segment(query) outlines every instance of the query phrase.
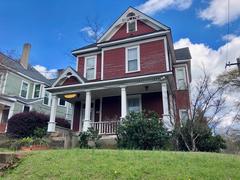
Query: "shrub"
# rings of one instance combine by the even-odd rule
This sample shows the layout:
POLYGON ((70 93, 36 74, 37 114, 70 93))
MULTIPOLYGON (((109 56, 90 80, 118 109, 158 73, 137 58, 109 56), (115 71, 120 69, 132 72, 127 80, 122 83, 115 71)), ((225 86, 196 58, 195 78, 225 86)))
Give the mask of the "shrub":
MULTIPOLYGON (((195 134, 199 134, 199 135, 196 141, 196 147, 197 151, 214 152, 220 152, 221 150, 226 148, 226 145, 224 139, 219 135, 213 135, 213 134, 210 127, 204 122, 200 122, 196 121, 193 123, 195 123, 193 127, 193 133, 195 134)), ((185 151, 187 151, 188 150, 184 142, 180 133, 177 132, 181 131, 182 132, 184 137, 185 137, 185 142, 186 140, 191 147, 190 129, 188 129, 192 127, 188 125, 189 121, 187 121, 185 125, 181 126, 179 130, 177 130, 175 135, 176 135, 178 143, 178 150, 185 151)))
POLYGON ((160 149, 164 148, 168 143, 169 141, 169 134, 165 128, 163 127, 163 123, 159 121, 158 115, 157 114, 153 112, 145 113, 136 113, 132 112, 131 114, 126 117, 120 125, 119 125, 117 133, 117 139, 118 147, 122 148, 133 149, 141 149, 145 150, 160 149))
POLYGON ((81 132, 79 135, 79 144, 80 148, 90 148, 94 147, 99 148, 100 146, 99 140, 101 137, 98 133, 98 131, 96 131, 92 128, 90 128, 85 132, 81 132), (91 143, 92 141, 92 145, 91 143))
MULTIPOLYGON (((37 136, 43 136, 43 134, 40 135, 37 131, 41 131, 37 129, 46 129, 49 121, 49 116, 46 115, 41 113, 35 112, 25 112, 17 114, 16 114, 9 119, 8 122, 7 134, 11 137, 17 138, 32 137, 37 134, 37 136)), ((56 118, 56 125, 67 128, 70 128, 70 124, 65 120, 61 118, 56 118)))

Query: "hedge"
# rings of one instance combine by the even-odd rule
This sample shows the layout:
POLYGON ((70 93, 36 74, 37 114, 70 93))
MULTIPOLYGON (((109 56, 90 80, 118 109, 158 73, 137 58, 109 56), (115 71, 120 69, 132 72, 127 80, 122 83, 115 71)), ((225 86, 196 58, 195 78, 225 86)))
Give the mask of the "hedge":
MULTIPOLYGON (((35 112, 24 112, 22 113, 16 114, 11 117, 8 121, 7 134, 8 135, 11 137, 18 138, 28 137, 32 137, 34 134, 34 130, 37 128, 47 128, 47 127, 49 120, 49 116, 41 113, 35 112)), ((69 122, 62 118, 56 118, 56 125, 59 126, 66 128, 70 128, 70 126, 69 122)))

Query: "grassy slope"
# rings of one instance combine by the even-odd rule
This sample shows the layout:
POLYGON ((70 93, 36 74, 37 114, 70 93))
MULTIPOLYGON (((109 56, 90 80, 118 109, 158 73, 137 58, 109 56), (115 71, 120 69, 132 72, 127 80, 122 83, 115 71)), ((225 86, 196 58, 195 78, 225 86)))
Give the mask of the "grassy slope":
POLYGON ((72 150, 58 150, 35 152, 23 159, 18 167, 6 173, 5 179, 41 179, 45 178, 52 179, 203 179, 240 179, 240 156, 209 153, 193 153, 175 152, 153 151, 133 151, 111 150, 85 150, 76 149, 72 150))

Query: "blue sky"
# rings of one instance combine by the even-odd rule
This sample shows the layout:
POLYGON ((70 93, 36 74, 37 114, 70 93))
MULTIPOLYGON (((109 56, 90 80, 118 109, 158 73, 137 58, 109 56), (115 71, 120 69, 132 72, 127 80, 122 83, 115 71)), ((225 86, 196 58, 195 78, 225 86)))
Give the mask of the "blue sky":
MULTIPOLYGON (((214 12, 216 1, 220 3, 226 0, 179 0, 175 1, 171 0, 150 0, 146 1, 142 0, 101 0, 86 0, 82 1, 76 0, 43 0, 39 1, 29 0, 2 0, 0 4, 0 50, 4 52, 16 49, 16 53, 20 55, 22 50, 22 46, 26 41, 32 44, 30 59, 31 65, 41 65, 49 69, 53 69, 64 68, 69 65, 75 66, 74 58, 71 57, 71 50, 75 49, 87 44, 83 39, 81 29, 87 25, 86 20, 87 17, 91 19, 98 17, 105 29, 112 24, 129 6, 136 7, 165 24, 172 28, 174 42, 179 42, 178 46, 191 45, 203 45, 205 49, 210 50, 213 54, 226 45, 240 34, 240 28, 239 11, 233 8, 235 13, 234 17, 230 17, 230 32, 233 37, 229 40, 223 40, 223 36, 227 35, 227 24, 221 21, 221 17, 216 13, 222 13, 219 5, 220 12, 214 12), (205 10, 205 15, 199 15, 205 10), (182 44, 179 40, 185 40, 182 44)), ((226 11, 227 7, 225 2, 222 9, 226 11)), ((230 0, 239 4, 236 0, 230 0)))

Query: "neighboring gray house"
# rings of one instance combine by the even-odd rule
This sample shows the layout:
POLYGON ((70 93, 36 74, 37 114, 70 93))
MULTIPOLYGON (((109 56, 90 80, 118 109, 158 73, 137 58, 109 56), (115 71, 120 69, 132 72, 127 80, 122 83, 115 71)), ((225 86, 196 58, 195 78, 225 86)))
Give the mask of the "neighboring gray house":
MULTIPOLYGON (((22 56, 20 61, 11 58, 1 53, 0 54, 0 131, 4 129, 8 119, 13 115, 17 113, 29 111, 35 111, 40 112, 46 114, 50 114, 51 99, 51 95, 49 92, 45 91, 45 87, 51 86, 53 81, 46 78, 29 64, 28 63, 28 59, 31 46, 30 44, 25 44, 24 47, 22 56)), ((57 116, 64 118, 70 121, 72 120, 72 109, 71 104, 64 101, 65 100, 58 99, 57 116)))

